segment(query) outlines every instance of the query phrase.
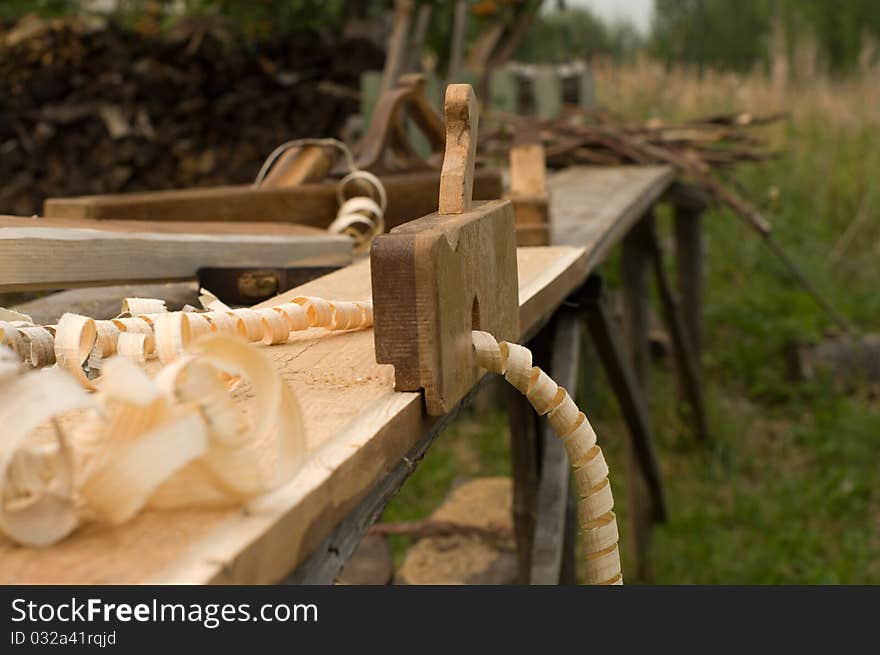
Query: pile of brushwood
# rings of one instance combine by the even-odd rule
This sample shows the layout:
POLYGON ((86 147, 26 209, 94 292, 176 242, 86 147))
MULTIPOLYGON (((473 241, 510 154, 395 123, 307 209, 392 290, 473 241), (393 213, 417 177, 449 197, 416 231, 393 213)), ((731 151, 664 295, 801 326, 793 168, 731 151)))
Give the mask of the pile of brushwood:
POLYGON ((741 113, 710 116, 683 123, 669 124, 656 119, 643 123, 629 123, 613 119, 605 110, 574 112, 563 119, 538 121, 520 116, 492 114, 503 122, 501 126, 484 134, 480 141, 480 152, 490 157, 506 152, 519 126, 529 124, 531 128, 537 127, 544 145, 548 166, 554 168, 581 165, 669 164, 693 179, 720 201, 729 205, 762 232, 769 231, 769 226, 746 201, 717 179, 713 172, 723 179, 726 171, 736 163, 764 161, 776 156, 749 128, 771 124, 785 118, 785 114, 756 115, 741 113))
POLYGON ((145 34, 123 29, 110 21, 44 20, 31 16, 0 28, 0 213, 26 215, 39 212, 46 197, 250 182, 267 154, 281 142, 301 136, 336 136, 349 116, 358 111, 358 81, 362 70, 382 68, 384 54, 364 40, 336 40, 317 32, 303 32, 256 43, 243 40, 230 25, 216 20, 185 20, 163 34, 145 34))
POLYGON ((786 114, 755 115, 748 113, 736 113, 711 116, 676 124, 653 120, 643 123, 630 123, 616 119, 602 110, 590 112, 574 111, 558 120, 543 120, 498 113, 491 114, 500 126, 483 133, 480 139, 480 153, 487 158, 505 157, 518 133, 539 131, 549 167, 562 167, 576 165, 641 165, 662 164, 674 167, 682 179, 693 183, 708 199, 728 208, 760 235, 766 244, 783 263, 797 281, 814 299, 837 325, 845 331, 849 330, 848 322, 819 291, 773 237, 771 224, 741 191, 730 169, 737 163, 766 161, 776 155, 751 128, 767 125, 784 119, 786 114))

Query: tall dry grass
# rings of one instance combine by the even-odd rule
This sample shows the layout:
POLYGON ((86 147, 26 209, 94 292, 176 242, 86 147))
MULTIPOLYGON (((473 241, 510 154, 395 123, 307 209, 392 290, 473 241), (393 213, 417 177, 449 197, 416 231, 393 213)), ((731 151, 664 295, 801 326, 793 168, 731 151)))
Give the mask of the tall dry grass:
MULTIPOLYGON (((658 528, 651 556, 656 583, 880 583, 880 488, 876 483, 880 449, 880 395, 877 388, 852 377, 847 387, 834 386, 824 377, 801 383, 787 373, 785 354, 791 345, 825 339, 832 324, 755 235, 728 211, 717 209, 706 214, 707 258, 705 381, 714 442, 710 450, 697 447, 679 417, 671 372, 655 371, 651 403, 672 516, 669 523, 658 528)), ((740 165, 735 172, 743 191, 773 223, 776 238, 860 332, 880 332, 880 75, 866 55, 861 73, 842 79, 816 73, 817 58, 806 52, 789 66, 770 67, 776 74, 744 74, 671 68, 643 59, 628 66, 596 66, 597 95, 603 105, 627 119, 681 120, 716 113, 789 111, 791 119, 764 132, 769 146, 780 151, 779 158, 763 165, 740 165)), ((615 407, 609 400, 597 416, 603 434, 613 435, 624 430, 619 418, 601 422, 615 407)), ((614 495, 623 518, 627 510, 627 487, 617 484, 614 495)), ((611 448, 606 452, 613 470, 620 470, 623 456, 611 448)))
MULTIPOLYGON (((627 66, 601 62, 594 67, 597 95, 602 105, 630 120, 659 119, 670 121, 691 119, 710 114, 745 111, 755 114, 782 111, 790 113, 789 120, 761 131, 768 147, 780 153, 780 157, 765 165, 743 165, 735 171, 751 199, 765 212, 775 226, 778 237, 801 262, 820 286, 865 329, 880 329, 880 295, 876 284, 880 268, 880 69, 869 64, 874 59, 866 54, 859 74, 838 78, 818 73, 816 59, 803 53, 782 76, 757 71, 747 74, 708 70, 702 72, 682 66, 670 68, 644 57, 627 66)), ((731 255, 745 274, 765 262, 765 255, 746 231, 728 230, 723 237, 744 240, 731 255)), ((796 322, 826 328, 820 312, 810 317, 798 310, 796 322)))
POLYGON ((709 70, 700 71, 684 66, 667 67, 656 61, 642 56, 627 66, 605 61, 598 62, 593 66, 597 89, 602 104, 633 118, 652 118, 679 119, 737 110, 759 112, 789 111, 795 121, 818 120, 837 126, 861 127, 880 124, 880 70, 868 65, 869 57, 859 74, 837 79, 817 72, 817 64, 804 54, 804 61, 799 66, 796 58, 793 71, 784 66, 778 67, 776 74, 767 75, 757 71, 747 74, 709 70))

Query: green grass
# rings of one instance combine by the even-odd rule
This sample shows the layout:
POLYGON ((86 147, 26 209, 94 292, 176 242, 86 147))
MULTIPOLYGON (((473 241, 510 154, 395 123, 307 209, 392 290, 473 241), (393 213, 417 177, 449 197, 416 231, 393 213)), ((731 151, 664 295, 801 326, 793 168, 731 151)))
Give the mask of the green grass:
MULTIPOLYGON (((727 210, 713 210, 704 216, 708 243, 704 365, 707 398, 714 441, 710 446, 697 445, 677 412, 674 379, 667 362, 659 362, 652 372, 651 405, 671 516, 669 522, 656 529, 650 555, 653 583, 880 583, 880 402, 874 389, 858 388, 845 393, 822 379, 796 383, 787 374, 785 350, 793 341, 814 342, 835 328, 755 235, 727 210)), ((880 254, 880 125, 876 120, 830 119, 817 112, 803 112, 772 137, 786 148, 786 155, 768 165, 743 167, 736 173, 750 196, 773 222, 775 235, 819 287, 861 332, 880 330, 880 293, 877 286, 880 254), (828 257, 859 210, 868 213, 841 256, 828 257)), ((493 415, 483 422, 467 416, 441 438, 386 514, 386 518, 413 518, 425 515, 442 499, 456 475, 493 475, 507 471, 507 435, 502 416, 493 415)), ((625 554, 625 578, 634 581, 633 566, 627 551, 629 536, 623 448, 626 433, 613 399, 600 373, 589 409, 610 462, 625 554)), ((659 225, 668 243, 669 215, 660 212, 659 225)), ((605 266, 608 279, 615 280, 615 261, 605 266)))

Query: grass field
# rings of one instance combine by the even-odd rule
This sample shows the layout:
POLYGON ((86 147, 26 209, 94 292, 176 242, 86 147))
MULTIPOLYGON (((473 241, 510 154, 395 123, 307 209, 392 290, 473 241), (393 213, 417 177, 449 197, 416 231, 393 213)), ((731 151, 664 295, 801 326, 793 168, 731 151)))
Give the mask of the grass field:
MULTIPOLYGON (((857 385, 845 392, 823 379, 796 383, 787 374, 785 350, 794 341, 815 342, 832 328, 825 316, 792 281, 770 252, 729 211, 713 210, 705 217, 708 245, 704 368, 714 443, 709 447, 696 446, 678 415, 669 363, 660 362, 653 371, 651 404, 672 517, 656 530, 651 553, 651 583, 880 583, 880 400, 876 389, 857 385)), ((648 61, 625 68, 601 68, 597 73, 598 96, 611 110, 633 120, 657 117, 672 120, 716 112, 790 110, 791 118, 782 127, 768 128, 766 137, 784 156, 766 165, 740 167, 737 175, 751 198, 774 223, 776 236, 860 332, 880 330, 880 147, 880 79, 856 78, 839 81, 819 78, 782 88, 761 76, 709 74, 701 78, 682 70, 667 72, 648 61)), ((502 413, 466 417, 443 435, 386 513, 386 520, 423 517, 441 500, 456 475, 499 475, 508 472, 506 421, 502 413)), ((598 380, 589 412, 610 460, 624 543, 628 538, 622 448, 625 431, 604 380, 598 380)), ((632 563, 627 557, 623 565, 627 579, 635 582, 632 563)), ((616 260, 606 263, 605 271, 613 280, 616 260)), ((660 226, 668 227, 668 217, 660 213, 660 226)), ((398 555, 406 542, 395 542, 398 555)))

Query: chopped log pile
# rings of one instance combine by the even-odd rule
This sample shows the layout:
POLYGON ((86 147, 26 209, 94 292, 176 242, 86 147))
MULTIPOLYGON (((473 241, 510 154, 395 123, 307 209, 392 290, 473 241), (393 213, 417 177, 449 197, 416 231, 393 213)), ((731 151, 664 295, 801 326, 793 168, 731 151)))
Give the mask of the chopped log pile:
POLYGON ((27 215, 38 212, 47 197, 250 182, 268 152, 284 140, 305 136, 330 136, 338 134, 347 117, 357 112, 359 75, 364 70, 382 67, 383 53, 365 39, 334 40, 316 32, 302 32, 247 46, 237 41, 228 25, 218 21, 188 20, 160 37, 127 31, 112 23, 87 23, 71 19, 47 21, 31 16, 0 29, 0 213, 27 215))

